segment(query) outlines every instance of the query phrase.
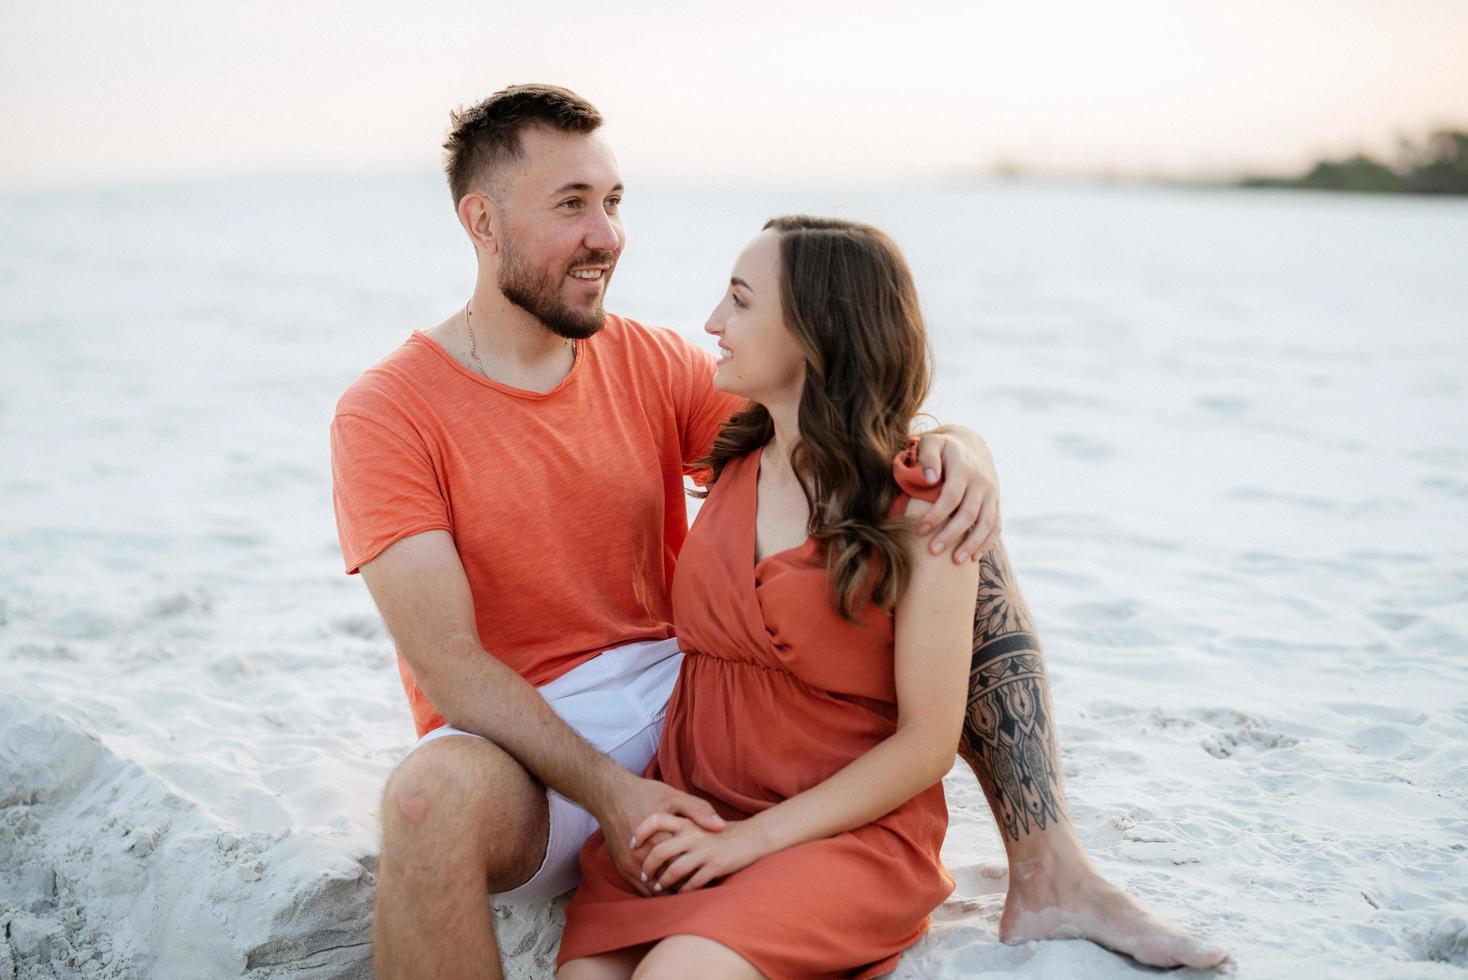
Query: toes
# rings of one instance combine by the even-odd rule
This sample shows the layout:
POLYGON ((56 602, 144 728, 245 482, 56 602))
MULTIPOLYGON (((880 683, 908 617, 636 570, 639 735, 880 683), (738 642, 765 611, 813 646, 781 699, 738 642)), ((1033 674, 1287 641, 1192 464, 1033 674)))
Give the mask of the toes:
POLYGON ((1172 943, 1162 939, 1148 937, 1129 944, 1117 944, 1116 951, 1130 956, 1145 965, 1162 968, 1179 966, 1183 962, 1177 956, 1172 943))
POLYGON ((1228 952, 1222 948, 1211 943, 1190 939, 1183 944, 1183 948, 1179 951, 1182 964, 1193 968, 1211 968, 1219 965, 1228 959, 1228 952))
POLYGON ((1195 968, 1210 968, 1218 965, 1227 959, 1227 952, 1219 947, 1179 933, 1147 938, 1139 943, 1136 949, 1129 951, 1134 958, 1147 965, 1159 967, 1172 967, 1183 966, 1195 968))

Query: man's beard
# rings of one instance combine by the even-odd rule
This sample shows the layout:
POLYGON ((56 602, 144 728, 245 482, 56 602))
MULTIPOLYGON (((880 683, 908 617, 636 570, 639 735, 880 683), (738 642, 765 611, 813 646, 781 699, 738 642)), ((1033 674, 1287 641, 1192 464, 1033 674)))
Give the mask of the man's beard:
MULTIPOLYGON (((560 296, 561 278, 535 272, 508 240, 501 245, 501 257, 498 273, 498 288, 507 299, 537 318, 547 329, 564 338, 578 340, 589 338, 601 330, 605 321, 605 311, 599 299, 594 308, 577 308, 565 302, 560 296)), ((568 269, 580 265, 605 265, 609 268, 603 273, 603 285, 609 278, 615 254, 608 252, 588 252, 578 256, 568 265, 568 269)))

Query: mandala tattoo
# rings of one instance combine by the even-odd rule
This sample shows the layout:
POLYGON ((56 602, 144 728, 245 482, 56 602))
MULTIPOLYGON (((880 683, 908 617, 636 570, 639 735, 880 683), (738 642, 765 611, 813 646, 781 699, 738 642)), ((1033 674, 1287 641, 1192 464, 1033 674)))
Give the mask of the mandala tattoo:
POLYGON ((1003 834, 1016 840, 1061 821, 1065 811, 1054 729, 1042 656, 1031 616, 1018 589, 1002 544, 996 544, 980 561, 980 581, 975 612, 968 706, 958 755, 972 768, 989 801, 1003 834))

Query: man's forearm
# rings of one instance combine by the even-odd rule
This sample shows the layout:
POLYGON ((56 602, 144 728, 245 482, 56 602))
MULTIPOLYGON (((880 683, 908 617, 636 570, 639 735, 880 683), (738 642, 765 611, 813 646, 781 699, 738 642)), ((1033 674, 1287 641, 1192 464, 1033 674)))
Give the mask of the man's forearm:
POLYGON ((1002 541, 980 558, 980 580, 975 614, 968 702, 959 754, 971 767, 987 797, 1007 844, 1068 821, 1060 771, 1058 745, 1040 645, 1030 613, 1017 586, 1002 541))
POLYGON ((428 659, 432 666, 422 669, 409 657, 417 682, 452 726, 482 736, 511 755, 538 780, 595 814, 599 811, 608 780, 622 770, 561 719, 535 687, 468 636, 453 641, 455 648, 428 659))

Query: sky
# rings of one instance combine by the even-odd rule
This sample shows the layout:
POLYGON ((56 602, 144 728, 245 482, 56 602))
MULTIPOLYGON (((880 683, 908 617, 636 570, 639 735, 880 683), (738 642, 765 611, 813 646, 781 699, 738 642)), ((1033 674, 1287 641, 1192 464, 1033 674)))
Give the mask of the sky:
POLYGON ((743 0, 739 3, 444 2, 440 3, 170 0, 9 0, 0 11, 0 185, 49 185, 279 171, 437 167, 450 110, 515 82, 544 81, 570 86, 602 109, 624 172, 695 179, 801 180, 952 176, 1009 164, 1045 172, 1206 177, 1299 170, 1317 158, 1364 150, 1389 156, 1399 138, 1450 125, 1468 129, 1468 0, 1118 0, 1078 2, 743 0))

